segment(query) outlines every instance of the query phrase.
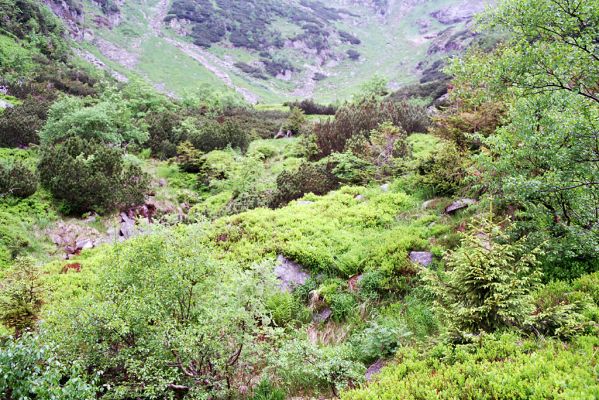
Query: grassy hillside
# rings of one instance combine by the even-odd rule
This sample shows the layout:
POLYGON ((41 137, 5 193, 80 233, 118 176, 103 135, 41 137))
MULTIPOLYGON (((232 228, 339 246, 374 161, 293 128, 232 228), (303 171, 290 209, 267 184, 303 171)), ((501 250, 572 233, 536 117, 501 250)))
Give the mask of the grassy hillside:
POLYGON ((251 102, 273 103, 298 98, 313 98, 329 102, 348 99, 370 78, 373 70, 390 81, 391 89, 419 81, 424 70, 437 60, 464 48, 470 39, 466 26, 474 12, 482 8, 483 0, 471 1, 465 6, 457 0, 424 0, 412 3, 396 2, 373 5, 368 2, 345 3, 340 1, 325 5, 317 1, 301 1, 289 0, 285 3, 268 0, 256 0, 252 2, 176 0, 127 1, 108 10, 90 2, 84 4, 83 22, 76 22, 85 32, 79 39, 82 46, 110 67, 125 75, 140 75, 160 90, 180 96, 193 91, 205 83, 221 90, 235 91, 251 102), (461 11, 452 19, 442 18, 443 11, 455 13, 456 9, 461 11))

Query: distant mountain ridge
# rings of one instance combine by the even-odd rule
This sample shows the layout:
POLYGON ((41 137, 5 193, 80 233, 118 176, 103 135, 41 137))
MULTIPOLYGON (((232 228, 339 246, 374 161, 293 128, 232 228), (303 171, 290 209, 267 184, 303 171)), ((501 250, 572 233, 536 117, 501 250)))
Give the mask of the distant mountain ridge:
POLYGON ((79 44, 79 52, 88 60, 122 78, 139 76, 163 91, 180 97, 205 85, 236 90, 251 102, 277 102, 290 99, 311 97, 324 101, 347 99, 358 87, 375 73, 388 78, 392 89, 420 80, 432 68, 439 71, 439 60, 468 46, 474 35, 469 28, 473 15, 483 10, 489 0, 335 0, 325 3, 315 0, 83 0, 83 4, 72 0, 45 0, 46 4, 64 20, 72 36, 79 44))

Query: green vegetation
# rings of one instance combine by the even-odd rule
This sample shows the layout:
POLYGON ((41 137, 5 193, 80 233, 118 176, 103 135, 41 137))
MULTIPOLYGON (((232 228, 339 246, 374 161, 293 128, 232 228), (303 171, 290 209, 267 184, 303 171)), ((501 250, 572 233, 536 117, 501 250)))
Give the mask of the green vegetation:
MULTIPOLYGON (((423 100, 429 93, 412 88, 389 94, 386 79, 374 74, 348 102, 326 106, 310 99, 253 107, 231 92, 203 88, 180 98, 169 98, 135 79, 123 84, 69 61, 68 46, 45 8, 31 3, 0 0, 0 10, 7 13, 0 38, 0 54, 12 54, 0 67, 7 77, 2 96, 11 105, 0 113, 0 337, 0 398, 12 399, 240 399, 331 398, 354 399, 588 399, 598 397, 599 279, 597 213, 597 59, 598 2, 594 0, 573 8, 566 0, 506 0, 481 18, 481 29, 509 31, 502 44, 490 49, 482 44, 448 67, 452 88, 443 106, 423 100)), ((360 32, 342 30, 348 14, 319 2, 306 0, 287 8, 267 1, 240 2, 218 1, 175 1, 167 20, 189 18, 192 39, 215 52, 222 43, 259 51, 265 75, 292 67, 277 52, 279 40, 300 40, 321 51, 338 38, 345 50, 373 39, 360 32)), ((125 23, 107 35, 141 38, 147 32, 129 17, 143 9, 104 1, 92 6, 110 14, 125 12, 125 23)), ((371 3, 378 13, 391 7, 384 0, 371 3)), ((258 68, 248 57, 238 69, 258 68)))

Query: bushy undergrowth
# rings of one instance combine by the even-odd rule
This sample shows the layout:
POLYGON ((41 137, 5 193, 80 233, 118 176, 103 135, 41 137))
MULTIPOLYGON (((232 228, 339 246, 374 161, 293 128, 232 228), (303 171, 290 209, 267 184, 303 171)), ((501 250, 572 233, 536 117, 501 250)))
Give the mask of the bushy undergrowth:
POLYGON ((536 398, 581 399, 593 398, 597 395, 596 374, 597 360, 594 353, 599 341, 597 337, 587 336, 578 337, 569 346, 554 340, 524 340, 512 334, 497 334, 481 338, 480 344, 456 347, 440 345, 426 352, 406 348, 397 354, 398 364, 389 366, 368 387, 344 393, 341 398, 354 400, 363 399, 497 399, 501 398, 524 399, 536 398))

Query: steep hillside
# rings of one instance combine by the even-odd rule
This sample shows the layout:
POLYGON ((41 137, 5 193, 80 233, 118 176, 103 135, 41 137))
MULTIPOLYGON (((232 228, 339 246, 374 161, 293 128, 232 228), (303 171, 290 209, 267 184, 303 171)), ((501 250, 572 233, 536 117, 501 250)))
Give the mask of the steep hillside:
POLYGON ((137 75, 147 80, 160 90, 180 96, 196 91, 204 85, 222 89, 227 87, 238 92, 250 102, 278 102, 292 98, 312 97, 325 101, 345 99, 352 95, 358 86, 370 79, 373 71, 388 79, 392 89, 425 78, 437 70, 440 64, 435 62, 467 46, 473 36, 468 27, 473 15, 483 9, 488 0, 338 0, 325 3, 309 0, 258 0, 246 1, 224 0, 130 0, 75 3, 47 1, 55 13, 65 20, 84 57, 98 65, 111 70, 120 79, 137 75))

